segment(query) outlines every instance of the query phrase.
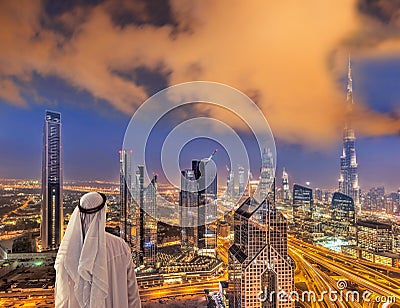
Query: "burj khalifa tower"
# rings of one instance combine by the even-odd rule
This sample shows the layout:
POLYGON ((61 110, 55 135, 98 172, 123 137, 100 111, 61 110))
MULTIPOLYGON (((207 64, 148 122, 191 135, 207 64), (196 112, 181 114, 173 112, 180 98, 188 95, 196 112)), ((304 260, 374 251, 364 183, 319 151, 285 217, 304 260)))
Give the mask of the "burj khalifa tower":
POLYGON ((350 57, 349 56, 348 71, 347 96, 346 111, 346 119, 343 134, 343 152, 340 158, 340 168, 339 191, 353 198, 356 212, 357 214, 361 214, 360 195, 360 190, 358 180, 358 166, 356 156, 355 140, 356 140, 354 129, 352 125, 353 107, 354 107, 352 78, 351 65, 350 57))

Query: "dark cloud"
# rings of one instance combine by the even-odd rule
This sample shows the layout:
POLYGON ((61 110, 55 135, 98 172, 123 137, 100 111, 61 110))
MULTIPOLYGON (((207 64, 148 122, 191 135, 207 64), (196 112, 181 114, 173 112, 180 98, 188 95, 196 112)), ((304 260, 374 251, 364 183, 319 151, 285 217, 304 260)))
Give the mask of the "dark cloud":
POLYGON ((400 0, 359 0, 358 7, 361 13, 368 15, 369 17, 387 25, 392 25, 398 27, 400 26, 400 0))
MULTIPOLYGON (((337 80, 345 74, 346 60, 349 51, 357 57, 381 57, 398 53, 400 44, 397 33, 398 7, 389 1, 327 1, 311 0, 299 2, 257 1, 246 2, 194 1, 177 0, 165 1, 118 1, 67 2, 7 1, 0 2, 0 89, 0 97, 7 102, 21 106, 26 104, 22 92, 32 86, 31 80, 35 73, 43 78, 55 76, 77 89, 91 94, 94 98, 109 102, 115 109, 130 114, 154 91, 163 86, 194 80, 207 80, 226 83, 251 95, 269 120, 275 133, 284 141, 320 146, 323 138, 326 144, 338 138, 342 126, 344 107, 344 85, 338 85, 337 80), (153 82, 154 86, 149 87, 147 82, 153 82)), ((372 110, 357 100, 358 116, 356 121, 358 132, 369 135, 393 134, 399 132, 399 119, 372 110)), ((235 121, 216 110, 209 113, 235 127, 235 121)))

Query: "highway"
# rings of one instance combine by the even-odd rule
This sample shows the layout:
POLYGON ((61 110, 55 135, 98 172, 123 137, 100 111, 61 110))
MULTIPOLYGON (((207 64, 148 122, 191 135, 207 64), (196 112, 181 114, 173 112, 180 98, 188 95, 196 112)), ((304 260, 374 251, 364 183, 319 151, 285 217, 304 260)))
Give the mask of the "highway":
MULTIPOLYGON (((391 278, 378 271, 366 266, 365 262, 361 263, 357 262, 354 258, 348 257, 342 254, 331 251, 319 246, 311 245, 295 239, 290 238, 289 243, 290 252, 297 262, 309 262, 313 268, 319 269, 315 266, 317 264, 341 277, 358 285, 360 289, 367 290, 374 293, 371 298, 376 299, 383 296, 390 296, 397 301, 400 301, 400 283, 399 279, 391 278)), ((327 283, 333 288, 336 288, 336 284, 333 280, 327 283)))
POLYGON ((207 289, 213 292, 218 291, 218 281, 213 281, 211 282, 203 282, 193 283, 190 285, 187 284, 183 285, 179 285, 163 286, 158 288, 144 289, 140 289, 140 296, 142 301, 158 299, 162 298, 178 296, 196 294, 204 294, 204 290, 207 289))

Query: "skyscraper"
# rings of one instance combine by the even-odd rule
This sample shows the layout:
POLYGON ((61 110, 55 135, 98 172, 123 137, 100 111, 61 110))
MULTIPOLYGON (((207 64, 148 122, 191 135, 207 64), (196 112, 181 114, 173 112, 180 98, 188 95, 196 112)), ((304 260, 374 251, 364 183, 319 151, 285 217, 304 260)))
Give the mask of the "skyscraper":
POLYGON ((286 202, 290 201, 290 189, 288 175, 284 167, 282 175, 282 182, 283 196, 283 200, 286 202))
POLYGON ((241 196, 244 194, 245 186, 244 169, 242 166, 239 166, 238 169, 238 195, 241 196))
POLYGON ((215 229, 210 225, 216 218, 217 180, 216 170, 212 169, 210 162, 216 150, 208 158, 199 160, 192 160, 192 169, 186 169, 181 172, 182 176, 180 198, 180 221, 182 228, 182 247, 188 248, 191 247, 198 251, 199 254, 215 256, 216 240, 216 234, 215 229))
POLYGON ((145 240, 144 235, 145 221, 144 217, 145 213, 143 209, 144 205, 144 166, 138 164, 136 174, 136 192, 137 192, 135 201, 139 204, 139 206, 135 214, 137 230, 138 230, 136 236, 139 243, 139 248, 137 252, 137 256, 138 260, 137 264, 142 266, 144 259, 144 252, 145 240))
POLYGON ((154 175, 152 180, 150 184, 144 189, 144 199, 143 197, 144 204, 143 208, 144 212, 143 219, 144 223, 143 232, 143 238, 144 242, 143 247, 143 264, 147 267, 156 267, 157 241, 157 221, 156 217, 157 199, 157 175, 154 175))
POLYGON ((120 158, 120 237, 123 239, 131 246, 133 245, 132 215, 132 211, 134 204, 131 192, 132 186, 132 168, 131 164, 132 156, 132 150, 119 150, 120 158))
POLYGON ((193 247, 198 247, 198 207, 199 203, 198 192, 198 188, 194 173, 194 171, 190 169, 186 169, 181 171, 181 188, 179 197, 180 207, 180 223, 181 229, 181 244, 183 249, 189 249, 193 247))
POLYGON ((294 226, 297 231, 301 231, 314 232, 313 223, 313 214, 314 210, 312 189, 296 184, 293 187, 293 218, 294 226))
POLYGON ((63 223, 64 219, 63 212, 63 200, 62 191, 63 183, 61 157, 61 113, 46 110, 43 133, 43 144, 42 167, 42 192, 41 215, 41 244, 43 250, 53 249, 59 246, 63 235, 63 223))
POLYGON ((261 203, 252 198, 248 198, 234 213, 234 242, 229 249, 228 257, 229 287, 229 301, 230 307, 294 307, 294 301, 280 301, 276 293, 281 292, 288 294, 294 290, 294 263, 287 253, 287 224, 286 219, 281 212, 277 211, 274 204, 274 198, 269 197, 261 203))
POLYGON ((347 99, 346 106, 346 119, 343 134, 343 151, 340 160, 340 166, 339 189, 340 192, 349 196, 353 199, 356 209, 356 213, 360 214, 361 210, 360 201, 360 190, 358 180, 358 173, 357 168, 358 166, 356 156, 355 141, 356 139, 354 130, 351 121, 353 114, 353 107, 354 103, 353 98, 353 92, 351 68, 351 62, 349 57, 348 70, 347 99))
POLYGON ((331 209, 332 219, 331 223, 333 227, 334 234, 340 235, 346 238, 350 239, 354 239, 356 234, 355 225, 355 208, 353 199, 347 195, 339 192, 335 192, 333 196, 332 201, 331 209))
POLYGON ((227 178, 227 190, 226 194, 228 199, 231 200, 234 198, 235 194, 235 187, 234 174, 233 170, 230 170, 227 166, 227 172, 228 170, 229 174, 227 178))
POLYGON ((274 167, 273 156, 271 151, 269 148, 267 149, 264 148, 262 155, 261 167, 260 174, 260 180, 257 193, 257 197, 258 197, 260 202, 262 202, 262 200, 266 198, 272 187, 274 180, 275 176, 274 171, 275 173, 274 167))

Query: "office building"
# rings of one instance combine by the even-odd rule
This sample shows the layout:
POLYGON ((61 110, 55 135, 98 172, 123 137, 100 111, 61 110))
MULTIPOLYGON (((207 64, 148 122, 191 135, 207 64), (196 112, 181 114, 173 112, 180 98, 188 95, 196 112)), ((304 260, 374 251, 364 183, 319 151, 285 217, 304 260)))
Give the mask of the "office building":
POLYGON ((269 192, 270 192, 274 182, 275 175, 275 171, 273 157, 271 150, 269 148, 263 150, 262 157, 260 174, 260 178, 258 187, 257 196, 259 202, 262 202, 267 196, 269 192))
POLYGON ((150 267, 155 268, 157 259, 156 260, 157 248, 157 221, 156 217, 157 203, 157 175, 154 175, 150 183, 144 190, 143 203, 144 201, 143 210, 144 210, 143 217, 144 224, 143 229, 143 265, 146 267, 150 267))
POLYGON ((311 188, 302 186, 294 183, 293 190, 293 221, 294 229, 297 231, 315 232, 318 230, 314 230, 313 214, 314 210, 313 197, 313 193, 311 188))
POLYGON ((339 192, 335 192, 332 197, 331 212, 331 220, 332 230, 337 236, 341 236, 348 239, 354 239, 356 230, 355 229, 355 207, 353 199, 349 196, 339 192))
POLYGON ((320 188, 316 188, 315 191, 315 200, 318 202, 323 202, 323 192, 320 188))
POLYGON ((228 167, 227 170, 229 174, 227 178, 227 193, 226 191, 227 199, 232 201, 235 196, 235 188, 234 173, 232 169, 231 171, 228 167))
POLYGON ((245 191, 245 174, 244 176, 245 171, 243 167, 241 166, 239 166, 238 169, 238 194, 240 198, 244 193, 245 191))
POLYGON ((267 198, 260 204, 254 198, 249 198, 234 212, 234 242, 228 252, 229 285, 228 289, 229 307, 294 307, 294 302, 288 301, 280 301, 276 295, 280 291, 290 294, 294 289, 294 263, 287 253, 287 223, 285 217, 275 208, 273 199, 267 198))
POLYGON ((394 238, 393 236, 392 225, 390 224, 366 220, 359 220, 357 223, 357 246, 362 249, 365 249, 372 252, 392 252, 393 248, 393 244, 394 238))
POLYGON ((134 237, 135 233, 132 229, 132 226, 134 201, 132 197, 132 165, 131 167, 132 159, 132 150, 119 150, 120 158, 120 237, 126 241, 131 247, 134 243, 134 237))
POLYGON ((63 184, 62 170, 61 151, 61 114, 58 112, 46 111, 45 116, 43 134, 42 172, 41 229, 41 244, 42 250, 54 249, 58 247, 62 239, 63 233, 63 224, 64 220, 63 211, 63 196, 62 192, 63 184))
POLYGON ((339 192, 349 196, 354 200, 356 211, 356 215, 361 214, 360 195, 360 190, 358 180, 358 166, 356 156, 355 139, 356 141, 355 133, 351 121, 353 114, 353 107, 354 103, 353 98, 353 90, 351 70, 351 63, 349 57, 348 70, 347 99, 346 106, 347 107, 346 114, 345 125, 343 133, 343 151, 340 160, 339 192))
POLYGON ((371 262, 382 264, 387 266, 400 267, 400 254, 394 249, 395 241, 394 233, 392 224, 368 220, 357 220, 357 245, 354 250, 356 251, 356 256, 371 262))
POLYGON ((190 169, 186 169, 181 171, 181 189, 179 194, 180 212, 181 239, 181 244, 183 249, 190 249, 198 246, 198 209, 199 203, 198 190, 198 186, 195 178, 194 171, 190 169))
POLYGON ((289 183, 288 174, 285 169, 286 168, 283 168, 282 179, 282 192, 283 190, 282 197, 283 201, 288 202, 289 202, 291 198, 290 193, 290 188, 289 183))
POLYGON ((182 171, 181 189, 180 196, 180 217, 182 229, 182 248, 193 248, 198 254, 205 255, 215 256, 216 252, 216 228, 211 224, 216 220, 217 214, 216 210, 217 188, 217 175, 210 162, 216 151, 215 151, 206 159, 192 161, 192 169, 182 171))

